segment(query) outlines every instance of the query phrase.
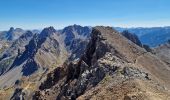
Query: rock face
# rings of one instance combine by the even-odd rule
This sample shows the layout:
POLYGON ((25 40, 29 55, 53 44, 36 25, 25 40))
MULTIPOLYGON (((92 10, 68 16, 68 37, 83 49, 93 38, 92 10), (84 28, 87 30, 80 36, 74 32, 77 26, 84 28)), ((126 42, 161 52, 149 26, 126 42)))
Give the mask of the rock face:
POLYGON ((14 29, 12 26, 9 30, 10 31, 4 31, 0 32, 0 60, 2 60, 1 57, 6 50, 12 45, 10 44, 14 44, 12 43, 17 40, 21 35, 25 33, 25 31, 19 28, 14 29))
POLYGON ((62 34, 65 34, 65 38, 64 41, 66 45, 66 46, 70 46, 73 40, 78 38, 85 39, 87 38, 85 37, 89 37, 91 32, 91 29, 90 28, 86 26, 84 27, 77 25, 72 25, 74 26, 69 26, 65 28, 62 30, 62 34))
MULTIPOLYGON (((25 63, 22 71, 25 76, 30 75, 40 68, 49 68, 54 62, 54 65, 57 61, 57 59, 60 59, 60 55, 62 51, 61 50, 60 45, 57 39, 57 35, 56 30, 52 27, 48 27, 50 28, 46 28, 40 33, 42 34, 35 34, 31 40, 30 41, 28 45, 26 45, 25 50, 22 55, 17 57, 14 62, 12 66, 11 66, 12 68, 16 66, 23 65, 21 64, 25 63)), ((64 48, 63 51, 64 53, 64 48)), ((59 61, 58 63, 60 63, 59 61)), ((64 58, 63 59, 64 61, 64 58)))
POLYGON ((80 53, 84 52, 85 49, 87 44, 88 44, 89 38, 90 38, 91 28, 87 27, 88 26, 83 27, 78 25, 72 25, 74 26, 69 26, 63 29, 61 33, 64 38, 64 42, 68 52, 70 52, 71 55, 69 59, 72 60, 79 58, 81 58, 79 57, 83 54, 80 53))
POLYGON ((124 36, 128 39, 135 43, 137 45, 141 47, 142 47, 142 44, 137 36, 137 35, 130 33, 127 31, 123 31, 122 34, 124 36))
POLYGON ((29 42, 32 38, 33 37, 33 33, 29 31, 25 32, 22 36, 21 34, 21 37, 14 41, 9 48, 6 49, 2 54, 0 58, 0 75, 9 70, 10 67, 14 60, 17 56, 22 54, 24 52, 25 48, 25 47, 29 42))
POLYGON ((162 62, 155 56, 147 52, 142 48, 136 45, 132 42, 127 42, 130 41, 120 34, 109 27, 95 27, 92 31, 91 37, 85 52, 82 56, 78 61, 66 62, 61 67, 57 67, 55 70, 48 74, 46 80, 43 82, 41 84, 38 91, 37 90, 33 96, 34 100, 46 99, 69 100, 73 100, 77 99, 80 100, 93 99, 104 100, 102 99, 110 100, 114 99, 116 100, 120 99, 122 100, 139 99, 143 100, 144 99, 152 100, 153 99, 165 99, 170 96, 169 92, 161 87, 165 85, 168 86, 170 80, 168 79, 169 75, 167 75, 169 71, 166 64, 162 62), (162 64, 163 69, 158 66, 162 64), (161 71, 166 70, 163 74, 161 71), (159 85, 157 85, 157 82, 160 82, 159 85), (142 63, 146 61, 148 63, 142 63), (150 92, 149 96, 147 92, 150 92), (156 91, 159 94, 155 94, 156 91), (155 67, 156 69, 151 70, 155 67), (152 64, 154 62, 157 64, 152 64))

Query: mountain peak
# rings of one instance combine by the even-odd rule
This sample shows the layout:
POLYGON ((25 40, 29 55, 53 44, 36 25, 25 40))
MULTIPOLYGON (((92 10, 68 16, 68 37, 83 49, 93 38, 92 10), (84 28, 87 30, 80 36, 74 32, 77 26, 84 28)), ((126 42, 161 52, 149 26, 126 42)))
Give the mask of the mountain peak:
POLYGON ((14 34, 14 28, 12 26, 6 34, 7 40, 13 40, 14 34))
POLYGON ((24 32, 25 31, 20 28, 16 28, 16 29, 13 27, 12 27, 8 30, 10 31, 7 31, 5 36, 7 40, 11 41, 14 40, 18 39, 24 32))
POLYGON ((46 37, 50 35, 51 34, 55 33, 57 31, 53 28, 55 27, 49 26, 51 27, 44 28, 42 32, 39 34, 43 37, 46 37))
POLYGON ((10 27, 9 31, 14 31, 14 27, 10 27))
POLYGON ((44 28, 43 32, 44 31, 47 31, 53 33, 51 32, 55 32, 57 31, 53 28, 55 27, 49 26, 51 27, 44 28))

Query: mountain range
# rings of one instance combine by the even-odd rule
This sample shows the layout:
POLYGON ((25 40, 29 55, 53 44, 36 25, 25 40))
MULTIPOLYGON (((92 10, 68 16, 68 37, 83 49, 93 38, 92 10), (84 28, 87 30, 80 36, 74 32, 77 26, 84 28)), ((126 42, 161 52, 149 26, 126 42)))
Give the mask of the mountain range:
POLYGON ((151 47, 156 47, 167 42, 170 38, 170 27, 159 27, 143 28, 142 27, 136 28, 124 28, 116 27, 114 28, 120 32, 123 32, 124 30, 128 30, 129 32, 137 35, 142 43, 151 47))
POLYGON ((168 40, 161 40, 152 45, 152 42, 144 42, 141 38, 146 36, 146 41, 149 34, 154 34, 155 30, 159 30, 159 35, 155 35, 158 39, 160 35, 164 38, 164 34, 168 34, 168 28, 165 33, 165 28, 161 29, 153 29, 153 33, 150 29, 140 29, 144 31, 140 33, 138 29, 132 29, 136 31, 132 31, 129 29, 116 28, 101 26, 91 27, 76 25, 71 25, 61 30, 57 30, 52 27, 44 28, 41 32, 10 28, 10 31, 5 31, 0 33, 1 40, 0 41, 2 43, 1 47, 0 64, 0 99, 5 100, 72 100, 112 100, 153 100, 157 99, 162 100, 166 100, 170 99, 170 61, 170 42, 168 40))

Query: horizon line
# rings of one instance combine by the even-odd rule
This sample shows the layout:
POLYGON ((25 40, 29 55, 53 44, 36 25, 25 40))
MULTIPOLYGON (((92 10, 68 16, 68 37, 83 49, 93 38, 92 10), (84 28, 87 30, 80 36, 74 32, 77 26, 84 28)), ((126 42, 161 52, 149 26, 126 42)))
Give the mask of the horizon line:
POLYGON ((128 26, 124 25, 120 26, 108 25, 88 25, 74 24, 68 24, 70 25, 65 25, 57 28, 57 26, 56 25, 52 25, 46 26, 39 28, 31 28, 17 27, 12 26, 7 29, 4 29, 0 30, 0 32, 5 31, 7 31, 12 27, 15 29, 19 28, 25 30, 43 30, 44 28, 53 27, 55 28, 53 29, 60 30, 64 29, 64 28, 69 26, 78 25, 84 27, 90 27, 103 26, 117 28, 126 28, 124 29, 128 28, 126 29, 140 28, 161 28, 170 27, 170 25, 164 25, 160 26, 162 25, 158 26, 159 25, 155 26, 129 26, 131 25, 128 26))

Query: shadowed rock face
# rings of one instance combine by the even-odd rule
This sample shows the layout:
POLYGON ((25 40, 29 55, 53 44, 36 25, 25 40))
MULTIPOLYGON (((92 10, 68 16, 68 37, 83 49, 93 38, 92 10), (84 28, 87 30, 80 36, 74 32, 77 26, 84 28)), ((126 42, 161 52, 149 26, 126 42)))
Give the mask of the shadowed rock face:
POLYGON ((12 100, 16 100, 25 99, 19 95, 22 95, 22 89, 18 88, 14 91, 14 92, 13 96, 9 99, 12 100))
POLYGON ((130 33, 127 31, 123 31, 122 34, 124 36, 128 39, 130 40, 137 45, 141 47, 142 47, 142 44, 137 36, 137 35, 130 33))
POLYGON ((16 40, 12 43, 12 44, 6 51, 5 53, 4 51, 4 55, 13 56, 11 55, 16 55, 16 53, 17 55, 19 48, 21 52, 22 51, 26 48, 25 47, 29 42, 32 38, 34 34, 35 33, 30 32, 32 31, 28 31, 26 32, 22 35, 16 40))
POLYGON ((62 34, 64 38, 64 42, 66 46, 68 52, 72 53, 71 54, 69 58, 69 60, 72 60, 80 58, 81 55, 82 57, 82 51, 83 53, 89 41, 91 30, 92 29, 86 26, 84 27, 77 25, 72 25, 74 26, 69 26, 63 29, 61 33, 62 34))
POLYGON ((26 32, 19 37, 18 39, 13 42, 9 48, 8 48, 3 52, 1 57, 0 58, 0 67, 1 65, 0 69, 0 73, 2 74, 7 71, 9 70, 11 69, 9 69, 16 57, 22 55, 23 51, 24 53, 25 47, 29 42, 32 38, 34 34, 30 31, 28 31, 26 32), (1 70, 2 68, 3 70, 3 71, 1 70))
POLYGON ((69 26, 65 28, 62 30, 62 34, 66 35, 65 36, 64 43, 65 41, 66 46, 70 46, 71 45, 73 40, 76 39, 81 39, 79 38, 84 39, 82 38, 86 39, 86 37, 89 37, 91 32, 91 29, 90 28, 85 26, 86 27, 84 27, 77 25, 72 25, 74 26, 69 26))
MULTIPOLYGON (((48 27, 50 28, 46 28, 40 33, 42 34, 35 34, 33 38, 32 37, 32 41, 31 39, 29 43, 25 48, 25 50, 22 55, 17 57, 14 62, 12 66, 10 67, 12 68, 16 66, 18 66, 24 63, 25 62, 27 63, 25 64, 24 64, 22 72, 24 73, 22 74, 27 76, 30 75, 36 71, 37 69, 38 71, 38 67, 43 67, 38 65, 39 62, 36 61, 35 56, 36 56, 39 49, 43 49, 43 46, 42 46, 45 42, 49 41, 47 42, 53 41, 53 39, 49 40, 50 41, 46 40, 51 37, 49 36, 51 36, 57 31, 52 27, 48 27)), ((55 43, 50 45, 52 46, 59 45, 57 39, 56 42, 53 42, 55 43)))
POLYGON ((12 26, 9 31, 8 31, 6 35, 7 39, 8 40, 12 40, 14 35, 13 32, 14 32, 14 28, 12 26))

